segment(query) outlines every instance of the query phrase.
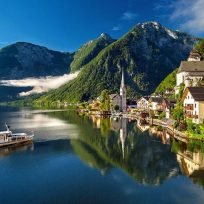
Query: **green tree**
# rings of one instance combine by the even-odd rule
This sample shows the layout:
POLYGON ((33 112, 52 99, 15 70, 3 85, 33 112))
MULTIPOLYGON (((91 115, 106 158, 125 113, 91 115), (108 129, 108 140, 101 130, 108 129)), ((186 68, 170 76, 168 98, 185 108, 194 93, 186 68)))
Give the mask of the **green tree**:
POLYGON ((109 111, 110 109, 110 100, 109 93, 107 89, 106 89, 102 91, 100 97, 100 109, 103 111, 109 111))
POLYGON ((181 86, 180 87, 179 92, 177 96, 177 102, 181 102, 180 101, 183 95, 185 87, 185 84, 183 83, 179 85, 181 86))
POLYGON ((202 39, 197 43, 195 47, 196 49, 200 54, 202 58, 203 61, 204 58, 204 38, 202 39))
POLYGON ((157 118, 162 119, 166 117, 166 113, 163 111, 159 116, 159 117, 157 118))
POLYGON ((182 103, 178 103, 173 111, 172 115, 174 116, 172 117, 180 123, 181 120, 184 120, 184 114, 183 107, 182 103))

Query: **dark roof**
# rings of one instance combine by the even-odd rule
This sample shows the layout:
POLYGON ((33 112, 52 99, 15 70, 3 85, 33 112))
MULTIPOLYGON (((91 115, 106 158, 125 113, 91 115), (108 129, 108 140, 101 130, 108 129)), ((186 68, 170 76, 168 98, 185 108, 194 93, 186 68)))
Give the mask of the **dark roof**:
POLYGON ((148 96, 143 96, 145 97, 141 97, 147 100, 147 101, 151 98, 148 96))
POLYGON ((183 71, 190 72, 196 72, 194 71, 200 72, 204 72, 204 61, 182 61, 178 70, 178 73, 185 72, 183 71))
POLYGON ((196 101, 204 101, 204 87, 189 87, 188 89, 191 94, 196 101))
POLYGON ((160 97, 151 97, 151 99, 149 99, 153 102, 160 103, 162 103, 164 98, 160 97))

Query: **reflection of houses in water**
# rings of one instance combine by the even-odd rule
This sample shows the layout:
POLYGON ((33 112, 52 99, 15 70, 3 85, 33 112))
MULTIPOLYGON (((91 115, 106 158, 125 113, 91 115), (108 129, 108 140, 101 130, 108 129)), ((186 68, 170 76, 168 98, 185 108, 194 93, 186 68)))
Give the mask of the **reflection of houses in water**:
POLYGON ((92 114, 91 118, 93 122, 94 126, 95 124, 97 128, 100 128, 101 124, 101 117, 93 115, 92 114))
POLYGON ((198 152, 191 152, 187 150, 183 152, 178 151, 180 152, 177 153, 177 161, 179 162, 180 166, 181 169, 183 173, 187 176, 189 176, 193 178, 199 177, 200 175, 204 175, 204 153, 198 152))
POLYGON ((106 120, 110 120, 110 117, 106 117, 94 115, 92 115, 91 118, 95 127, 99 129, 100 129, 103 121, 106 120))
POLYGON ((124 159, 125 157, 125 143, 127 139, 127 119, 123 118, 114 118, 108 117, 104 118, 100 116, 91 116, 93 123, 96 127, 97 128, 101 128, 101 126, 104 120, 109 120, 110 124, 110 129, 115 132, 119 133, 119 138, 118 142, 121 146, 122 150, 122 155, 124 159))
POLYGON ((163 144, 170 144, 170 140, 171 136, 170 135, 165 129, 161 131, 158 130, 158 126, 153 126, 149 128, 149 134, 155 137, 160 138, 163 144))
POLYGON ((149 124, 146 123, 145 120, 137 120, 137 125, 138 129, 139 129, 143 132, 148 130, 149 128, 149 124))

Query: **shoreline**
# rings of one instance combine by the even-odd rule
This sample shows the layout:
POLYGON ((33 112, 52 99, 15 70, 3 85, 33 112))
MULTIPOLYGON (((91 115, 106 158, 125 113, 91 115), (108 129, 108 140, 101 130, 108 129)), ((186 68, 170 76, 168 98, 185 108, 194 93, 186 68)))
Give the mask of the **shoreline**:
POLYGON ((191 141, 195 141, 204 142, 204 138, 189 137, 187 134, 176 129, 172 126, 169 125, 165 122, 159 119, 147 118, 142 118, 135 114, 131 114, 127 112, 123 113, 113 113, 105 114, 99 113, 101 114, 95 113, 90 113, 86 111, 77 111, 80 113, 86 114, 90 116, 91 115, 99 116, 100 117, 108 117, 106 116, 113 117, 123 117, 128 119, 139 120, 146 120, 150 126, 151 125, 160 126, 166 129, 170 133, 171 137, 172 137, 183 142, 187 143, 191 141))

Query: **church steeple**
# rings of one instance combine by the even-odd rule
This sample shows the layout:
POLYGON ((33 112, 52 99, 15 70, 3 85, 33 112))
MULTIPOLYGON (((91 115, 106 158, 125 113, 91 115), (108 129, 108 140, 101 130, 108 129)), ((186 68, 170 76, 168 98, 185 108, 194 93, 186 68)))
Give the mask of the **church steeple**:
POLYGON ((124 71, 122 68, 122 76, 120 90, 121 104, 121 111, 126 112, 126 90, 124 76, 124 71))
POLYGON ((122 68, 122 75, 121 84, 121 88, 124 88, 125 87, 124 74, 124 70, 122 68))
POLYGON ((193 49, 190 53, 189 58, 188 56, 188 61, 201 61, 201 56, 198 51, 194 48, 193 49))

